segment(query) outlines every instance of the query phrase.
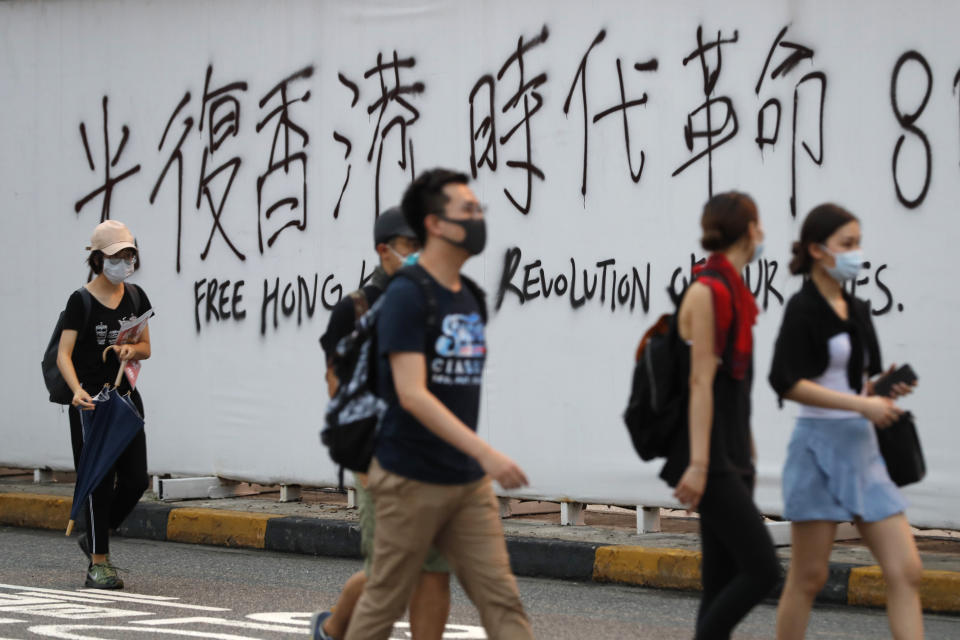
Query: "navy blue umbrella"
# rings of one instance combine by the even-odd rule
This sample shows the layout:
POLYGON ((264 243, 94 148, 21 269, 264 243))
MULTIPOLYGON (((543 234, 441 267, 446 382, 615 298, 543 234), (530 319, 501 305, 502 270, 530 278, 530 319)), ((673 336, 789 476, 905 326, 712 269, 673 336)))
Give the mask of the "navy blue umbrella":
POLYGON ((83 447, 77 469, 77 477, 67 534, 71 534, 75 520, 79 514, 87 498, 113 468, 118 458, 144 426, 144 421, 128 395, 121 395, 115 387, 111 389, 106 387, 93 399, 96 409, 80 411, 83 434, 83 447))

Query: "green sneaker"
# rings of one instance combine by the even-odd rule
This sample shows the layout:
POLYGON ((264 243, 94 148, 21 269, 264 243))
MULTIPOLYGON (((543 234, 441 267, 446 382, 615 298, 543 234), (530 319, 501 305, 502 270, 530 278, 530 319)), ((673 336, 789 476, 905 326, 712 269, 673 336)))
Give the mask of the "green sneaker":
POLYGON ((85 582, 85 586, 90 588, 105 589, 121 589, 125 585, 119 576, 115 567, 108 562, 103 563, 93 564, 89 566, 85 582))

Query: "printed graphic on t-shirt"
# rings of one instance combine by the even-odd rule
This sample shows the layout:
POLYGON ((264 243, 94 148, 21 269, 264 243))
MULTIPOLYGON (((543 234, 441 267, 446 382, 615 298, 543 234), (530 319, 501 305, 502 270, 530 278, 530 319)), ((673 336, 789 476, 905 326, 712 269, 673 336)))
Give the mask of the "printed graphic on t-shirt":
POLYGON ((441 333, 435 344, 436 357, 431 362, 431 382, 435 384, 463 386, 481 384, 484 359, 486 353, 484 328, 481 317, 478 313, 466 314, 450 314, 444 317, 441 327, 441 333))
MULTIPOLYGON (((110 330, 107 324, 100 322, 95 326, 96 340, 98 345, 103 346, 116 344, 121 329, 116 329, 110 330)), ((123 322, 137 319, 135 315, 131 315, 127 317, 121 317, 119 321, 123 322)))
POLYGON ((103 347, 106 343, 108 332, 108 327, 105 323, 101 322, 95 326, 95 329, 97 344, 103 347))

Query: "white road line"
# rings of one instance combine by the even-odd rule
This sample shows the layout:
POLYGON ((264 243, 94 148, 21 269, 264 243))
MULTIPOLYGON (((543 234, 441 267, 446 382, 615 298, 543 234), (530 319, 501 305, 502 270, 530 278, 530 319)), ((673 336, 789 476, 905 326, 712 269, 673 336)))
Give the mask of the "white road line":
POLYGON ((3 612, 8 613, 32 616, 38 616, 58 618, 75 621, 82 620, 98 620, 106 618, 115 618, 153 615, 153 612, 132 611, 128 609, 121 609, 101 607, 93 607, 83 604, 75 604, 64 602, 51 601, 43 604, 34 604, 23 606, 9 606, 2 608, 3 612))
POLYGON ((29 628, 29 631, 39 636, 64 640, 105 640, 99 636, 87 635, 77 635, 71 631, 120 631, 125 633, 136 632, 171 635, 182 637, 208 638, 212 640, 257 640, 248 636, 241 636, 223 633, 194 631, 175 629, 149 628, 141 628, 126 626, 89 625, 42 625, 29 628))
MULTIPOLYGON (((455 624, 447 624, 444 629, 442 636, 443 640, 488 640, 483 628, 475 626, 455 624)), ((409 622, 396 622, 392 632, 392 634, 402 633, 404 639, 410 639, 412 635, 409 622)))
POLYGON ((9 595, 0 594, 0 611, 11 606, 16 606, 57 602, 61 600, 53 599, 41 596, 34 597, 31 595, 9 595))
POLYGON ((147 602, 127 600, 119 600, 108 597, 98 598, 92 598, 83 596, 52 595, 48 597, 53 601, 59 600, 64 601, 81 602, 89 604, 132 605, 140 605, 150 607, 161 607, 187 609, 189 610, 211 612, 218 612, 231 611, 228 609, 178 603, 162 602, 147 602))
POLYGON ((118 600, 111 594, 103 592, 97 593, 90 593, 86 592, 65 590, 30 587, 19 587, 17 591, 21 594, 40 594, 39 597, 55 597, 53 598, 68 597, 89 602, 114 602, 118 600))
POLYGON ((153 626, 188 625, 197 624, 205 624, 255 630, 306 635, 310 633, 309 629, 290 626, 234 620, 229 620, 224 618, 202 617, 186 618, 155 619, 131 621, 137 624, 153 626))
POLYGON ((199 611, 218 612, 231 611, 227 608, 210 607, 173 602, 166 600, 141 600, 136 596, 128 594, 124 597, 114 593, 92 592, 88 590, 82 590, 73 591, 0 584, 0 588, 16 590, 22 593, 37 593, 48 594, 65 599, 79 599, 84 602, 140 604, 150 606, 179 608, 199 611))
MULTIPOLYGON (((114 601, 102 599, 90 598, 80 596, 56 595, 31 592, 20 592, 20 597, 31 598, 38 602, 76 602, 88 604, 114 604, 114 601)), ((6 599, 0 601, 0 608, 5 606, 6 599)))
POLYGON ((45 603, 68 602, 75 602, 98 605, 109 604, 116 604, 114 600, 91 598, 81 596, 53 595, 26 591, 12 596, 8 596, 0 593, 0 610, 4 610, 9 606, 20 604, 45 603))
POLYGON ((246 618, 254 621, 267 623, 297 625, 309 626, 312 612, 266 612, 264 613, 256 613, 245 615, 246 618))
MULTIPOLYGON (((175 601, 180 599, 178 597, 162 596, 125 592, 112 592, 111 595, 120 598, 136 598, 163 601, 175 601)), ((88 588, 81 588, 76 591, 82 593, 88 593, 92 595, 103 595, 103 590, 88 588)))

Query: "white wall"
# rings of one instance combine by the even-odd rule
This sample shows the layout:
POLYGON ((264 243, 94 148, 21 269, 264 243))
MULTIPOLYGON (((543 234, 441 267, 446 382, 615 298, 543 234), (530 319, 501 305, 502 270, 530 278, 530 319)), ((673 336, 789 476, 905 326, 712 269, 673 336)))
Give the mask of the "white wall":
MULTIPOLYGON (((508 248, 520 248, 520 265, 510 281, 523 290, 524 266, 540 259, 548 279, 577 265, 577 296, 581 295, 583 269, 599 274, 598 261, 614 259, 618 278, 637 267, 650 303, 611 307, 610 290, 574 310, 569 293, 525 301, 509 290, 490 325, 482 434, 523 464, 534 484, 523 495, 617 503, 663 503, 670 494, 656 477, 659 467, 636 459, 621 421, 636 340, 653 318, 671 307, 665 290, 676 268, 687 269, 697 246, 699 211, 708 194, 707 157, 673 177, 675 170, 707 147, 703 136, 684 144, 686 118, 705 101, 699 57, 684 65, 702 25, 705 40, 738 38, 722 47, 722 67, 712 97, 731 100, 740 130, 712 154, 713 191, 737 188, 756 197, 767 233, 770 287, 761 287, 754 425, 760 456, 759 502, 769 513, 780 510, 779 475, 795 409, 779 411, 765 377, 783 302, 800 284, 787 274, 788 249, 805 211, 824 201, 837 201, 861 216, 872 273, 857 293, 890 310, 876 318, 887 361, 911 362, 922 378, 921 390, 906 403, 917 415, 929 467, 928 480, 908 490, 911 520, 920 525, 960 526, 953 369, 959 309, 948 276, 957 235, 958 99, 952 84, 960 59, 950 26, 960 20, 960 6, 949 2, 852 1, 848 2, 397 2, 0 2, 0 202, 4 248, 0 253, 3 347, 0 463, 70 467, 66 414, 47 402, 37 365, 59 309, 86 277, 84 247, 104 208, 102 194, 76 212, 73 205, 104 182, 103 97, 108 96, 110 155, 115 155, 125 125, 130 135, 110 174, 140 169, 112 188, 109 216, 127 222, 139 239, 144 265, 136 277, 157 308, 152 330, 154 358, 145 363, 140 384, 147 408, 150 469, 154 472, 211 474, 263 482, 332 483, 336 474, 316 438, 325 401, 322 356, 317 342, 329 315, 322 304, 260 324, 265 284, 305 281, 327 284, 328 300, 357 286, 364 259, 369 273, 378 143, 367 161, 378 118, 366 110, 381 95, 378 77, 363 78, 379 56, 416 59, 400 72, 402 84, 424 83, 423 93, 402 95, 420 114, 406 130, 416 170, 438 165, 470 169, 470 91, 484 74, 496 74, 518 44, 548 31, 547 40, 523 55, 527 82, 543 72, 542 107, 530 120, 531 157, 545 179, 534 178, 530 211, 524 215, 506 199, 504 188, 524 202, 527 175, 507 162, 526 160, 524 127, 497 149, 497 169, 481 165, 475 187, 490 209, 488 250, 467 268, 484 282, 495 304, 508 248), (266 236, 303 213, 281 208, 271 221, 258 214, 257 180, 267 166, 276 119, 258 133, 255 128, 279 99, 258 103, 281 79, 309 66, 313 74, 290 84, 289 98, 311 97, 290 107, 291 119, 310 135, 305 148, 295 135, 291 152, 305 150, 308 162, 266 179, 263 205, 308 191, 305 229, 286 228, 271 247, 258 248, 258 218, 266 236), (196 203, 209 122, 198 132, 207 65, 212 65, 211 90, 241 81, 239 132, 208 158, 207 173, 236 157, 241 162, 219 221, 243 259, 239 260, 218 230, 203 260, 213 218, 207 202, 196 203), (915 123, 930 144, 929 189, 919 207, 907 208, 896 195, 891 159, 900 136, 906 134, 896 175, 907 199, 920 193, 927 169, 923 142, 898 124, 891 103, 891 77, 899 57, 915 48, 928 62, 933 76, 930 100, 915 123), (195 327, 195 284, 210 279, 241 281, 243 319, 207 320, 203 304, 195 327), (617 112, 593 124, 593 116, 620 102, 616 62, 621 59, 626 99, 648 95, 648 103, 627 110, 633 170, 646 158, 638 183, 629 178, 622 118, 617 112), (821 167, 810 158, 820 154, 817 80, 800 84, 796 122, 796 219, 790 212, 794 89, 812 71, 826 75, 821 167), (770 75, 796 49, 776 48, 758 94, 755 89, 774 39, 789 24, 782 41, 809 47, 815 54, 776 79, 770 75), (759 151, 757 111, 773 97, 783 106, 778 142, 759 151), (178 235, 177 164, 169 171, 152 205, 150 195, 183 132, 186 117, 194 119, 183 144, 182 227, 178 235), (588 105, 587 194, 581 195, 585 111, 576 69, 600 30, 606 33, 587 58, 585 87, 588 105), (160 145, 164 130, 186 91, 191 95, 160 145), (358 85, 356 107, 338 73, 358 85), (350 177, 337 218, 333 214, 349 165, 350 177), (90 168, 79 132, 85 126, 94 168, 90 168), (656 58, 656 71, 638 71, 633 66, 656 58), (335 132, 353 143, 348 158, 335 132)), ((411 172, 398 167, 402 139, 397 126, 384 141, 380 191, 383 207, 396 202, 411 172)), ((521 121, 523 108, 502 110, 519 85, 516 63, 495 84, 495 126, 498 139, 521 121)), ((911 114, 920 103, 927 82, 919 63, 905 64, 896 91, 901 112, 911 114)), ((474 105, 477 122, 489 108, 489 94, 481 88, 474 105)), ((382 122, 413 114, 392 100, 382 122)), ((209 185, 215 202, 222 198, 227 171, 209 185)), ((703 110, 694 119, 694 130, 705 127, 703 110)), ((727 116, 718 102, 713 124, 727 116)), ((716 69, 716 48, 705 59, 716 69)))

